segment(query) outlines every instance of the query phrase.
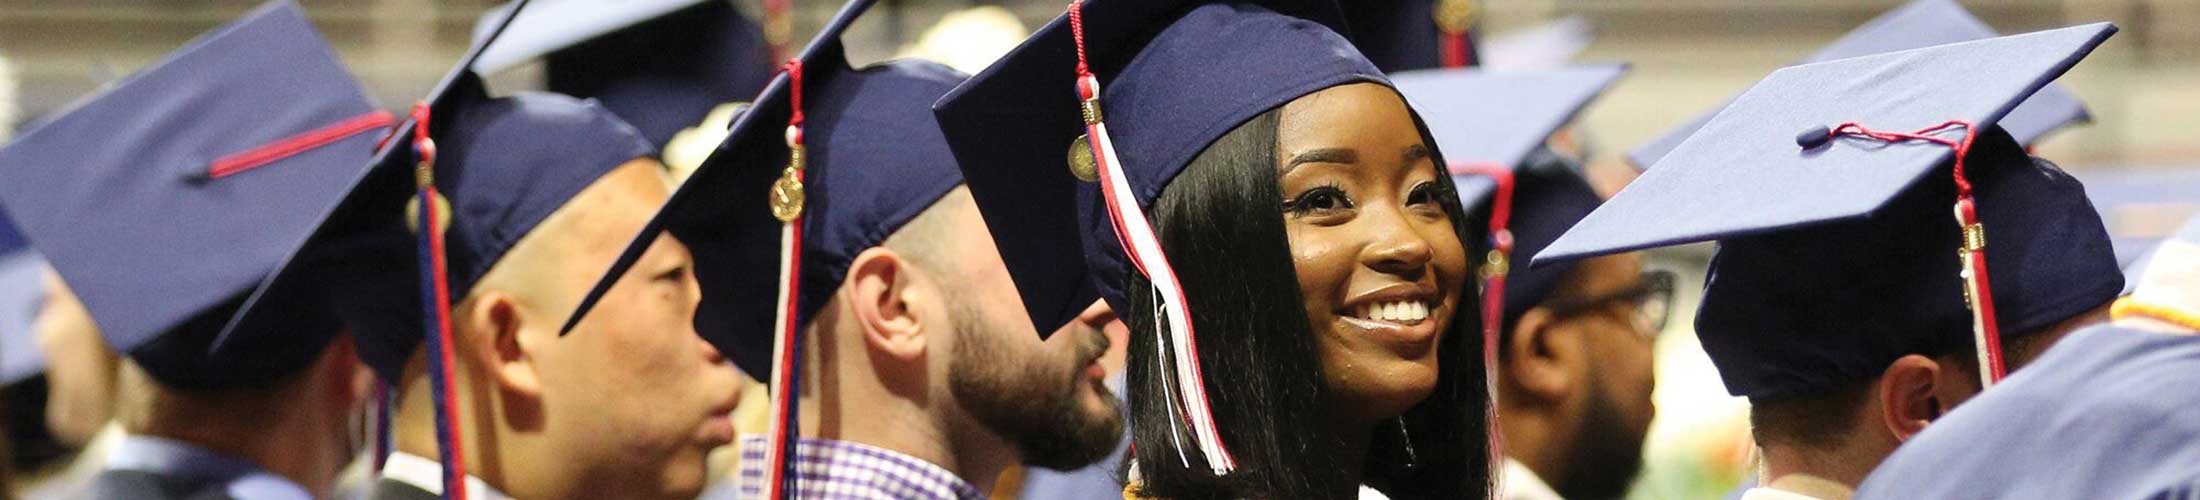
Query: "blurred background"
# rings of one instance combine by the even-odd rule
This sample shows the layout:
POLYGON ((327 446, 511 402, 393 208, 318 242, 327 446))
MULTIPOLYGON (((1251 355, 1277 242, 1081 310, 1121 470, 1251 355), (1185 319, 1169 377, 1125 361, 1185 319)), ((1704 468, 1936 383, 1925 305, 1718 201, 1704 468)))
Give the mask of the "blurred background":
MULTIPOLYGON (((1771 70, 1801 58, 1860 24, 1904 2, 1896 0, 1485 0, 1477 33, 1485 42, 1570 17, 1592 36, 1574 61, 1632 63, 1633 71, 1584 114, 1573 131, 1591 152, 1591 175, 1609 194, 1634 176, 1620 155, 1741 91, 1771 70)), ((2063 131, 2037 144, 2037 153, 2063 165, 2090 183, 2112 232, 2139 239, 2164 231, 2195 211, 2191 204, 2121 193, 2200 182, 2200 0, 1965 0, 1961 3, 2003 34, 2096 21, 2114 21, 2123 30, 2060 81, 2089 105, 2096 122, 2063 131)), ((59 110, 260 3, 252 0, 0 0, 0 139, 13 129, 59 110)), ((1635 489, 1635 499, 1717 498, 1751 471, 1744 402, 1728 396, 1688 328, 1709 247, 1697 246, 1658 251, 1656 265, 1682 272, 1680 314, 1659 342, 1657 410, 1647 450, 1648 469, 1635 489)), ((301 0, 317 25, 383 106, 399 111, 427 90, 466 47, 479 14, 503 2, 487 0, 301 0)), ((930 54, 971 71, 1062 11, 1063 1, 885 0, 848 35, 851 55, 860 63, 913 53, 930 54), (982 6, 993 6, 983 21, 929 33, 949 13, 982 6)), ((793 39, 798 45, 841 5, 837 1, 792 1, 793 39)), ((19 462, 18 478, 37 477, 43 464, 19 462)), ((496 79, 540 79, 524 67, 496 79)), ((759 0, 736 0, 742 10, 755 17, 759 0)))

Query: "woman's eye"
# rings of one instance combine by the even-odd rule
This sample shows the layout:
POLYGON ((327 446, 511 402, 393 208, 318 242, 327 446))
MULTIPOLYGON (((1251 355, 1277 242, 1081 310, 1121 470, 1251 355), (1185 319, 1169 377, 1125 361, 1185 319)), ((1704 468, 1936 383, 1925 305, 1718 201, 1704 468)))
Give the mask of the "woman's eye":
POLYGON ((1444 197, 1444 188, 1436 182, 1430 181, 1425 181, 1413 187, 1409 193, 1407 200, 1407 205, 1414 206, 1428 204, 1441 203, 1444 197))
POLYGON ((1339 188, 1332 186, 1324 186, 1309 190, 1301 194, 1297 198, 1285 203, 1286 211, 1295 214, 1351 209, 1354 205, 1347 195, 1339 188))

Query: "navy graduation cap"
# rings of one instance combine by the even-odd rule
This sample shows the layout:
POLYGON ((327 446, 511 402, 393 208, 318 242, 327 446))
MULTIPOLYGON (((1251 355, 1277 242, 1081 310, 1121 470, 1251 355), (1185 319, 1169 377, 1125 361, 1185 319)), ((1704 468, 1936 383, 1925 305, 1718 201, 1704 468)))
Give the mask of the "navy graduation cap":
POLYGON ((655 150, 640 133, 594 101, 547 93, 525 93, 491 98, 472 66, 527 4, 522 0, 489 15, 495 19, 445 77, 418 103, 372 160, 373 171, 367 181, 380 193, 400 193, 396 196, 358 197, 347 202, 348 223, 363 228, 343 244, 358 251, 344 262, 343 272, 356 291, 338 304, 358 338, 360 357, 386 381, 398 380, 414 348, 424 345, 435 416, 445 498, 464 498, 466 473, 459 445, 462 434, 453 400, 450 304, 467 294, 478 279, 537 224, 607 172, 634 159, 653 155, 655 150), (413 277, 386 271, 406 266, 417 270, 413 277))
POLYGON ((650 245, 660 231, 670 231, 693 250, 702 296, 696 319, 698 330, 750 374, 768 375, 773 395, 772 438, 767 497, 791 495, 788 454, 793 446, 802 329, 838 289, 855 255, 883 241, 964 181, 928 106, 966 77, 941 64, 912 59, 892 61, 859 69, 849 64, 841 34, 876 2, 860 0, 848 3, 733 124, 728 136, 671 198, 572 316, 576 322, 650 245))
POLYGON ((1263 112, 1320 89, 1355 82, 1389 83, 1341 34, 1342 18, 1334 2, 1309 0, 1226 4, 1159 0, 1096 0, 1071 4, 1069 12, 1046 25, 1009 54, 934 105, 936 115, 1038 332, 1052 331, 1098 297, 1120 311, 1128 310, 1127 277, 1134 270, 1151 281, 1164 317, 1160 343, 1177 353, 1163 377, 1177 380, 1170 411, 1182 410, 1197 452, 1218 476, 1235 468, 1208 411, 1187 301, 1143 210, 1192 159, 1221 135, 1263 112))
POLYGON ((2105 23, 1783 68, 1752 87, 1652 169, 1533 258, 1537 265, 1651 247, 1719 240, 1696 328, 1732 394, 1773 398, 1869 377, 1900 354, 1976 347, 1982 376, 1989 384, 2001 376, 2000 332, 2029 333, 2108 302, 2122 285, 2106 235, 2080 184, 2051 164, 2029 157, 1998 123, 2013 107, 2071 67, 2117 30, 2105 23))
MULTIPOLYGON (((1918 0, 1881 15, 1799 62, 1803 64, 1995 37, 1999 34, 1953 0, 1918 0)), ((2030 97, 2000 120, 1999 125, 2021 144, 2030 144, 2066 125, 2091 121, 2090 115, 2073 93, 2058 85, 2049 85, 2030 97)), ((1715 110, 1684 123, 1653 141, 1628 152, 1627 160, 1639 169, 1648 169, 1710 120, 1715 110)))
MULTIPOLYGON (((596 100, 641 131, 651 144, 662 146, 681 130, 698 124, 708 111, 722 103, 750 100, 773 77, 776 67, 761 29, 727 0, 630 0, 618 2, 566 0, 535 3, 525 14, 515 19, 496 44, 489 46, 473 67, 480 74, 492 74, 530 60, 543 60, 547 90, 596 100)), ((497 16, 484 16, 484 31, 497 16)))
POLYGON ((135 360, 154 379, 171 388, 206 390, 248 386, 272 380, 307 366, 340 329, 324 298, 330 287, 318 274, 320 262, 340 256, 316 237, 357 182, 391 115, 376 108, 294 3, 268 3, 215 30, 17 138, 0 153, 0 201, 28 239, 81 298, 111 346, 135 360))
MULTIPOLYGON (((1513 269, 1509 260, 1514 251, 1537 252, 1601 202, 1601 198, 1582 176, 1563 161, 1531 161, 1531 155, 1543 149, 1547 139, 1626 71, 1624 64, 1542 70, 1489 70, 1477 68, 1414 71, 1393 74, 1393 83, 1426 122, 1458 190, 1460 201, 1468 212, 1479 213, 1489 221, 1489 251, 1480 269, 1484 284, 1482 315, 1485 377, 1495 381, 1497 347, 1505 322, 1541 302, 1571 268, 1570 263, 1535 269, 1513 269)), ((1489 441, 1494 451, 1501 441, 1493 424, 1489 441)))
POLYGON ((1357 3, 1346 11, 1346 31, 1339 32, 1350 35, 1364 56, 1385 72, 1477 66, 1481 63, 1475 38, 1480 15, 1479 0, 1381 0, 1357 3))

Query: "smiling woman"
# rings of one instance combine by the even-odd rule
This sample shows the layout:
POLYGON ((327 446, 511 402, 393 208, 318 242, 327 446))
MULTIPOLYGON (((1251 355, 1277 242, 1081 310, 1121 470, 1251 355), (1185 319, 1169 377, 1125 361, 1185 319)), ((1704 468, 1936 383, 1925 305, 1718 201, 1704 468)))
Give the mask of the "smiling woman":
POLYGON ((1489 490, 1488 404, 1474 288, 1468 285, 1467 242, 1479 242, 1425 128, 1388 79, 1339 34, 1338 5, 1325 1, 1193 3, 1153 0, 1085 0, 990 68, 951 92, 933 107, 1030 316, 1040 331, 1052 331, 1098 297, 1130 326, 1126 383, 1135 459, 1126 496, 1161 499, 1345 499, 1375 493, 1399 499, 1485 498, 1489 490), (1080 103, 1044 89, 1076 89, 1080 103))
MULTIPOLYGON (((1160 498, 1344 498, 1366 483, 1396 498, 1477 498, 1485 480, 1482 373, 1472 334, 1479 326, 1461 307, 1469 298, 1462 235, 1470 234, 1424 136, 1394 90, 1376 83, 1355 83, 1320 90, 1257 116, 1218 139, 1188 164, 1154 201, 1150 216, 1193 304, 1192 323, 1200 325, 1200 364, 1215 375, 1207 379, 1215 420, 1240 467, 1224 478, 1182 464, 1173 426, 1146 424, 1170 422, 1162 359, 1142 356, 1128 370, 1142 495, 1160 498)), ((1158 307, 1148 282, 1134 271, 1128 277, 1132 311, 1124 315, 1134 332, 1153 331, 1158 307)), ((1133 335, 1130 353, 1155 352, 1157 336, 1133 335)))

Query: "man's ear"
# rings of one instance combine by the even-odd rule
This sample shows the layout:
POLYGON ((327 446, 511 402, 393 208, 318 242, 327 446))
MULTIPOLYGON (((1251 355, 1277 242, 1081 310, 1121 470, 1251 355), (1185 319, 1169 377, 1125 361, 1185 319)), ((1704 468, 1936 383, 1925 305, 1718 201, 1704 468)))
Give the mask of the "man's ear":
POLYGON ((1552 327, 1558 324, 1558 318, 1545 308, 1535 307, 1524 313, 1511 331, 1509 339, 1499 346, 1499 375, 1502 386, 1511 386, 1528 395, 1550 401, 1562 400, 1578 382, 1575 374, 1580 371, 1569 364, 1582 362, 1584 354, 1579 336, 1556 331, 1552 327))
POLYGON ((919 311, 911 306, 910 297, 914 268, 897 253, 884 247, 873 247, 858 254, 852 261, 842 286, 843 298, 864 336, 865 343, 871 350, 903 360, 920 359, 925 352, 927 341, 919 311))
POLYGON ((1950 405, 1940 393, 1940 380, 1948 368, 1930 357, 1913 354, 1899 358, 1889 365, 1877 384, 1876 395, 1880 400, 1882 424, 1897 441, 1905 441, 1920 432, 1949 409, 1950 405))
POLYGON ((467 300, 463 312, 458 314, 461 323, 455 327, 453 342, 461 346, 456 353, 479 368, 478 372, 487 376, 502 390, 529 396, 540 396, 542 388, 539 373, 526 349, 528 340, 521 335, 529 325, 516 297, 502 291, 489 289, 467 300))

